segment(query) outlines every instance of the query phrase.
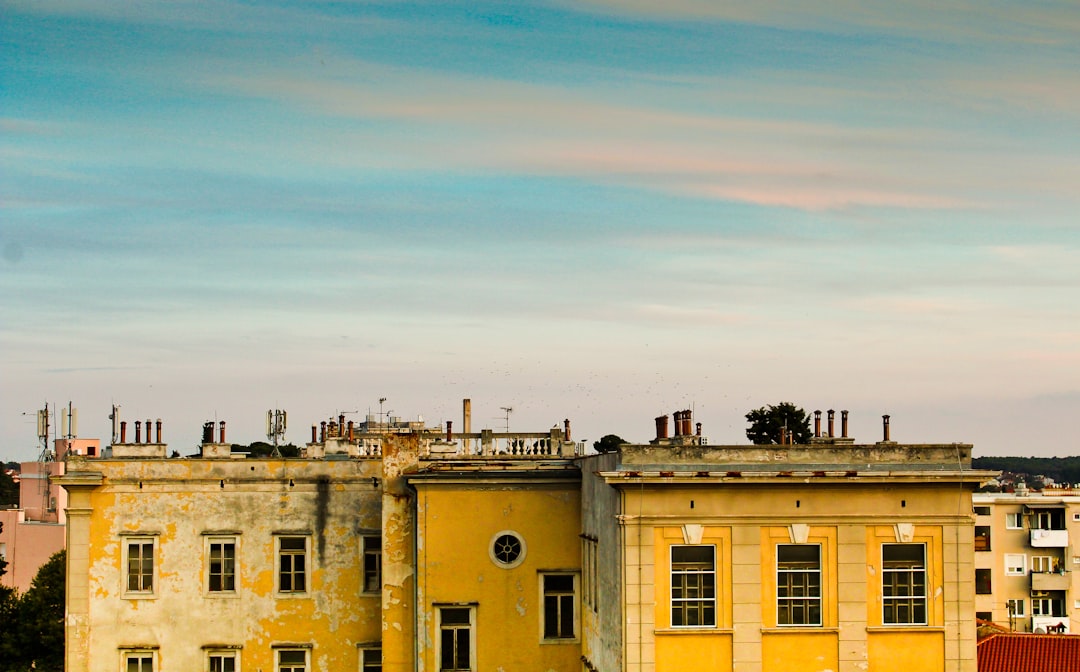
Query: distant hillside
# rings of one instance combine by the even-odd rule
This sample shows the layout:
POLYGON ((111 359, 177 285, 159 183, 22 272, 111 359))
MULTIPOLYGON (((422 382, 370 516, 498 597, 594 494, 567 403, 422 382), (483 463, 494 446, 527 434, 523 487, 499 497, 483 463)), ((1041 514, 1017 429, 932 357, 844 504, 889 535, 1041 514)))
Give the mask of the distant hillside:
POLYGON ((1050 478, 1058 484, 1075 484, 1080 483, 1080 456, 1047 458, 1035 457, 977 457, 972 459, 973 468, 1009 472, 1015 474, 1027 474, 1033 476, 1042 475, 1050 478))

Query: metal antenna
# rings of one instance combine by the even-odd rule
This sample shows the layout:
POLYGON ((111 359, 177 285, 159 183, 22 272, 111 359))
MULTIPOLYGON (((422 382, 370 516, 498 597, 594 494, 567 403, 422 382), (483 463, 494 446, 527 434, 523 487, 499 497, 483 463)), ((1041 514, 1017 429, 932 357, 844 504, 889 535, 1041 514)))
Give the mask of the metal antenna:
POLYGON ((510 415, 513 411, 513 407, 501 407, 501 410, 504 411, 505 417, 505 432, 509 433, 509 419, 510 415))
POLYGON ((267 411, 266 430, 267 438, 272 442, 273 446, 272 457, 281 457, 279 446, 279 439, 284 437, 286 431, 287 421, 287 416, 286 411, 276 409, 267 411))

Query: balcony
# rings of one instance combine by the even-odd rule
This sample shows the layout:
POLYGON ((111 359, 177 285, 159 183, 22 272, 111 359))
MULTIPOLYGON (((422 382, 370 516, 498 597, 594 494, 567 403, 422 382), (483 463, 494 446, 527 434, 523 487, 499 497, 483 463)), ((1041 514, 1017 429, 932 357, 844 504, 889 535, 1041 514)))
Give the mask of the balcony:
POLYGON ((1068 531, 1063 529, 1058 530, 1038 529, 1032 529, 1030 532, 1030 546, 1036 548, 1065 548, 1069 546, 1069 540, 1068 531))
POLYGON ((1032 616, 1031 628, 1033 633, 1041 628, 1043 632, 1055 632, 1059 634, 1070 634, 1070 618, 1067 616, 1032 616))
POLYGON ((1031 572, 1031 591, 1065 591, 1071 588, 1072 581, 1071 572, 1052 573, 1048 572, 1031 572))

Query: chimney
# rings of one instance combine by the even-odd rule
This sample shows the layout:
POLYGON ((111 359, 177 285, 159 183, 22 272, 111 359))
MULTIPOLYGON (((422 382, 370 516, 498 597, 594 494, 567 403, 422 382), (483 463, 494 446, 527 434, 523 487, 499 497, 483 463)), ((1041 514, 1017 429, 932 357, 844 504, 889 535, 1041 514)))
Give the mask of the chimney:
POLYGON ((320 426, 320 442, 324 442, 326 438, 326 431, 327 421, 321 421, 320 426))
POLYGON ((351 419, 347 424, 347 434, 348 442, 352 443, 354 439, 354 423, 351 419))
POLYGON ((156 438, 157 436, 156 444, 162 444, 161 433, 162 425, 162 421, 159 417, 156 422, 156 438))
POLYGON ((152 441, 151 433, 152 427, 151 419, 147 419, 145 424, 146 432, 146 443, 150 444, 152 441))
POLYGON ((827 431, 829 438, 834 438, 834 423, 835 411, 831 409, 827 411, 828 416, 827 431))
POLYGON ((313 424, 311 427, 311 443, 313 444, 317 442, 317 429, 316 425, 313 424))
POLYGON ((882 415, 883 423, 883 442, 890 442, 890 415, 882 415))
POLYGON ((696 423, 696 436, 700 437, 702 434, 702 424, 703 423, 700 422, 696 423))
POLYGON ((202 444, 213 444, 214 425, 213 421, 206 421, 203 426, 202 444))
POLYGON ((571 428, 569 419, 564 419, 564 441, 571 441, 571 428))
POLYGON ((448 420, 446 424, 446 442, 450 443, 453 439, 452 428, 452 421, 448 420))
POLYGON ((682 435, 682 430, 683 426, 682 421, 682 411, 677 411, 672 414, 674 426, 674 436, 678 437, 682 435))
POLYGON ((135 424, 135 438, 134 443, 138 444, 141 443, 141 421, 136 420, 134 424, 135 424))
POLYGON ((126 443, 126 435, 127 421, 120 421, 120 439, 119 443, 124 444, 126 443))
POLYGON ((668 418, 665 414, 664 416, 655 417, 656 433, 656 439, 668 439, 668 418))
POLYGON ((471 399, 467 398, 463 400, 463 433, 467 434, 471 433, 471 399))
POLYGON ((787 431, 787 427, 781 427, 781 432, 780 445, 786 445, 788 442, 787 431))
POLYGON ((814 410, 814 434, 815 438, 821 438, 821 410, 814 410))
POLYGON ((345 429, 345 416, 346 415, 343 414, 339 415, 339 421, 338 425, 339 431, 340 432, 345 429))
POLYGON ((219 421, 219 428, 220 436, 219 443, 224 444, 226 443, 226 421, 219 421))
POLYGON ((848 418, 849 410, 841 410, 841 426, 842 438, 848 438, 848 418))

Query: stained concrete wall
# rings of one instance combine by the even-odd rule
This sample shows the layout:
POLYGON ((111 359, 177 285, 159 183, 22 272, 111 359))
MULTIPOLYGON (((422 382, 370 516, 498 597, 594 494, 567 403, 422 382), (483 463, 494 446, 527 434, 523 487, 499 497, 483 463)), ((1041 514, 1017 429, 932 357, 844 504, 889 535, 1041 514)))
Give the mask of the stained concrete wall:
POLYGON ((582 536, 596 540, 597 590, 598 601, 595 610, 583 606, 583 630, 582 653, 593 669, 602 672, 616 672, 623 669, 623 657, 624 623, 622 606, 623 600, 623 551, 622 528, 620 522, 622 495, 598 476, 598 472, 613 470, 618 463, 618 454, 591 455, 577 460, 581 473, 581 490, 582 536))

